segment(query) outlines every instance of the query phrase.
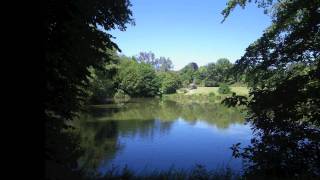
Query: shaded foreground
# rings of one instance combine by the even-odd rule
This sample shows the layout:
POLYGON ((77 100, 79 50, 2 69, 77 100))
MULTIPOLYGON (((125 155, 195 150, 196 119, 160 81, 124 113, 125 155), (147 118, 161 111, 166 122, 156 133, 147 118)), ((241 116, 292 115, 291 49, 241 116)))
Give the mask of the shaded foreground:
POLYGON ((238 174, 236 174, 232 172, 229 168, 222 168, 213 170, 209 170, 204 167, 205 166, 199 165, 195 165, 193 169, 189 171, 186 171, 182 169, 178 169, 172 168, 166 171, 158 171, 156 170, 150 173, 146 174, 141 174, 135 173, 129 169, 125 168, 120 171, 120 172, 115 169, 111 170, 109 173, 104 176, 97 176, 93 179, 98 179, 105 180, 114 179, 114 180, 118 179, 139 180, 148 180, 146 179, 163 180, 165 179, 180 180, 196 179, 201 180, 199 179, 206 180, 224 180, 239 179, 242 177, 238 174))

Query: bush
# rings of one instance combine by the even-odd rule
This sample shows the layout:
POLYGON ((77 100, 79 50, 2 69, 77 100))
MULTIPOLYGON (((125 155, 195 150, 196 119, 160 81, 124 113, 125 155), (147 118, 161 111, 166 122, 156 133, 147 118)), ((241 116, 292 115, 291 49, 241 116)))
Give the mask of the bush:
POLYGON ((209 95, 209 97, 215 97, 215 93, 214 92, 210 92, 209 95))
POLYGON ((130 96, 126 94, 123 90, 119 89, 118 90, 115 94, 114 97, 115 102, 126 102, 130 100, 130 96))
POLYGON ((208 96, 210 96, 208 98, 210 102, 214 102, 215 100, 215 93, 214 92, 210 92, 208 96))
POLYGON ((207 87, 217 87, 218 86, 218 82, 213 80, 205 79, 204 82, 204 86, 207 87))
POLYGON ((224 84, 220 84, 218 91, 220 94, 227 94, 231 93, 231 91, 228 85, 224 84))

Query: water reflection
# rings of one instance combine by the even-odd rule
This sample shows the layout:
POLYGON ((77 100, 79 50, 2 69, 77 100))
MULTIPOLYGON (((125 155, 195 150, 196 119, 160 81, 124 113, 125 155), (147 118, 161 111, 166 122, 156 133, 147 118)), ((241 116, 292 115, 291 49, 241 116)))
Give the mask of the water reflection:
POLYGON ((159 119, 162 121, 173 121, 179 118, 181 118, 191 123, 195 123, 197 121, 204 121, 219 128, 228 128, 229 125, 235 123, 244 123, 244 116, 239 109, 235 108, 229 108, 219 104, 200 104, 196 103, 190 104, 181 104, 171 101, 163 101, 148 99, 136 99, 135 101, 119 106, 115 104, 113 105, 104 105, 96 106, 91 108, 90 114, 93 114, 94 118, 89 119, 95 121, 105 121, 114 120, 118 121, 120 120, 137 121, 152 120, 159 119))
MULTIPOLYGON (((75 125, 79 127, 85 154, 79 161, 82 167, 91 172, 95 172, 98 170, 103 173, 113 164, 120 166, 127 164, 137 171, 147 167, 150 168, 165 169, 174 164, 179 168, 187 168, 196 162, 214 166, 218 163, 229 163, 231 156, 231 152, 229 148, 233 143, 247 141, 250 139, 251 135, 249 128, 243 125, 244 120, 244 116, 239 109, 233 108, 228 108, 219 104, 181 104, 170 101, 163 101, 152 99, 136 99, 131 102, 124 104, 113 104, 94 106, 89 109, 87 113, 82 115, 75 125)), ((239 161, 236 166, 240 166, 239 161)))

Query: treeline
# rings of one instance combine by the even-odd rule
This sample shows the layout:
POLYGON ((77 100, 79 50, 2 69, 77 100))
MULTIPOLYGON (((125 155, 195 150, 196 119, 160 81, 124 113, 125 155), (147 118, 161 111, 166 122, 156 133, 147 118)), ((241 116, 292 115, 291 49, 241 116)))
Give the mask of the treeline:
POLYGON ((197 67, 199 66, 197 64, 193 62, 188 64, 188 65, 181 69, 179 73, 183 86, 187 86, 191 83, 193 82, 198 85, 200 86, 211 87, 216 87, 221 85, 222 84, 232 84, 237 82, 242 83, 244 82, 245 76, 243 75, 235 75, 231 70, 234 65, 227 59, 225 58, 219 58, 216 63, 210 63, 204 66, 197 67))
POLYGON ((181 87, 181 81, 177 72, 171 71, 172 67, 172 63, 170 59, 165 57, 155 58, 153 53, 142 53, 137 57, 127 57, 123 55, 118 55, 114 52, 113 56, 114 60, 110 63, 106 64, 104 68, 98 69, 91 68, 91 78, 90 76, 91 85, 88 91, 89 97, 88 101, 91 103, 103 103, 109 99, 115 98, 138 97, 153 97, 168 93, 175 93, 177 89, 181 87))
POLYGON ((173 71, 172 61, 168 58, 162 57, 157 58, 153 52, 141 52, 137 57, 128 57, 123 55, 119 55, 114 51, 112 51, 113 56, 113 60, 104 65, 104 68, 97 69, 93 68, 90 68, 91 75, 90 79, 91 85, 88 91, 89 96, 87 100, 91 103, 104 103, 114 98, 119 99, 123 99, 131 97, 150 97, 161 96, 164 94, 176 93, 176 90, 180 88, 187 87, 192 83, 197 86, 202 86, 211 87, 228 84, 232 84, 236 82, 242 82, 243 77, 239 77, 233 76, 230 72, 233 65, 228 59, 224 58, 220 59, 215 63, 210 63, 199 68, 197 64, 193 62, 187 65, 179 71, 173 71))

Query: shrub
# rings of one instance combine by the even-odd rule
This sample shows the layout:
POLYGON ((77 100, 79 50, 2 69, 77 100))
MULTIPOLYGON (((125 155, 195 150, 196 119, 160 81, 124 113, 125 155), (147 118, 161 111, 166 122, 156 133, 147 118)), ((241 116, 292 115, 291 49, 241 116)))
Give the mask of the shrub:
POLYGON ((215 93, 214 92, 210 92, 209 95, 209 97, 215 97, 215 93))
POLYGON ((126 102, 130 100, 130 96, 123 91, 124 90, 118 89, 114 96, 115 103, 116 102, 126 102))
POLYGON ((214 80, 205 79, 204 82, 204 86, 207 87, 217 87, 218 86, 218 82, 214 80))
POLYGON ((231 91, 228 85, 224 84, 220 84, 218 91, 220 94, 227 94, 231 93, 231 91))
POLYGON ((210 102, 213 102, 215 99, 215 93, 214 92, 210 92, 209 95, 208 99, 209 99, 210 102))

